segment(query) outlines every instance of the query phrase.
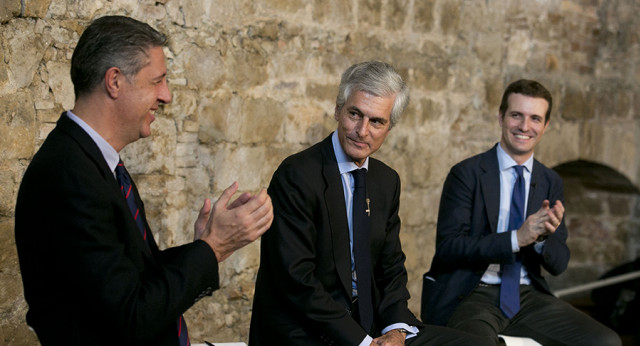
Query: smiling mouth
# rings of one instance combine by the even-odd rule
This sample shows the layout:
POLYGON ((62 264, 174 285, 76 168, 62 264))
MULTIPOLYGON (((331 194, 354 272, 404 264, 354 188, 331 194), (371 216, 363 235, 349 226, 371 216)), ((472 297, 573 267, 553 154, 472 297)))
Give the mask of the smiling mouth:
POLYGON ((357 147, 363 148, 364 147, 368 146, 368 144, 367 143, 352 139, 353 138, 349 138, 350 141, 357 147))

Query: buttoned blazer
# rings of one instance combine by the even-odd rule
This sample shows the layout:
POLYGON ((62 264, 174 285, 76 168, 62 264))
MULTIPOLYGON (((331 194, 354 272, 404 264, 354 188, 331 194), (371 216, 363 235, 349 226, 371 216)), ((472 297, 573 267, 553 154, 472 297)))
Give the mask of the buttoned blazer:
MULTIPOLYGON (((274 222, 262 238, 260 267, 257 278, 249 343, 253 345, 298 345, 331 344, 350 345, 359 344, 367 334, 351 316, 351 269, 348 226, 343 187, 330 136, 323 141, 284 160, 273 175, 268 191, 274 204, 274 222)), ((383 327, 396 322, 421 325, 408 308, 407 274, 404 265, 405 257, 402 251, 399 237, 400 221, 398 216, 400 189, 400 181, 396 172, 378 160, 370 158, 367 176, 367 192, 370 202, 371 216, 371 255, 373 268, 375 324, 383 327)))
MULTIPOLYGON (((87 133, 63 113, 57 124, 32 160, 24 175, 18 195, 15 218, 15 235, 26 301, 29 305, 26 322, 36 331, 42 345, 177 345, 177 320, 196 300, 218 288, 218 270, 215 254, 205 242, 199 241, 160 252, 151 232, 147 232, 149 246, 145 244, 113 174, 108 167, 99 149, 87 133)), ((140 196, 136 193, 135 198, 145 213, 140 196)))
MULTIPOLYGON (((450 171, 444 184, 439 207, 436 241, 436 251, 429 271, 424 280, 421 313, 421 317, 424 322, 442 325, 446 323, 459 303, 472 292, 491 263, 513 263, 516 259, 511 247, 510 232, 497 233, 500 198, 500 175, 496 145, 488 151, 465 160, 454 166, 450 171)), ((549 288, 541 272, 541 266, 554 276, 562 273, 567 267, 570 255, 566 242, 567 236, 567 229, 563 220, 555 232, 546 239, 542 253, 538 254, 531 245, 520 250, 533 287, 539 291, 550 293, 549 288)), ((534 160, 531 177, 526 216, 536 213, 546 198, 553 205, 557 200, 564 201, 562 180, 557 173, 534 160)))

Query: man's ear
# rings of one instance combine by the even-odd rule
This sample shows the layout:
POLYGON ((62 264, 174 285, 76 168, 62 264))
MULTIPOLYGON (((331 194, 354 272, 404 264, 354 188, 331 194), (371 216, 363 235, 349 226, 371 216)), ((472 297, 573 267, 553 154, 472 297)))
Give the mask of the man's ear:
POLYGON ((339 116, 338 115, 340 111, 340 109, 338 105, 336 104, 334 112, 334 118, 337 122, 339 120, 339 116))
POLYGON ((500 128, 501 127, 503 126, 504 114, 500 112, 498 112, 497 115, 498 120, 500 128))
POLYGON ((109 96, 114 99, 118 98, 120 90, 122 86, 124 76, 121 70, 117 67, 111 67, 106 71, 104 81, 105 89, 109 96))

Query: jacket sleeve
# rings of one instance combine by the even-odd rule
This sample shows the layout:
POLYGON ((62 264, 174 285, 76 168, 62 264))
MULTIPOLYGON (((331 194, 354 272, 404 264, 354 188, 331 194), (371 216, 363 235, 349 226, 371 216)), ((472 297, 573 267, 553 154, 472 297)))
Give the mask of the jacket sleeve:
POLYGON ((510 232, 497 233, 490 226, 484 201, 484 194, 494 193, 499 195, 499 180, 495 180, 497 192, 491 189, 482 190, 477 172, 472 168, 461 165, 457 165, 452 168, 445 181, 441 197, 437 226, 436 245, 436 253, 435 257, 442 269, 454 270, 462 268, 474 269, 481 269, 492 263, 509 263, 515 260, 511 245, 510 232))
POLYGON ((106 333, 114 339, 148 341, 174 326, 177 320, 202 294, 218 288, 218 267, 215 255, 206 243, 199 241, 185 245, 158 256, 144 255, 144 244, 112 176, 103 172, 78 150, 58 158, 56 166, 43 160, 24 176, 16 214, 16 235, 25 282, 25 294, 35 314, 62 308, 74 311, 68 315, 79 316, 73 322, 97 334, 106 333), (37 217, 29 216, 29 212, 38 212, 37 217))
POLYGON ((409 310, 408 303, 410 295, 407 289, 407 272, 405 266, 406 258, 402 250, 400 238, 401 221, 398 214, 399 210, 401 186, 397 173, 393 172, 393 179, 388 179, 384 183, 387 188, 389 195, 377 199, 386 203, 378 210, 372 207, 374 212, 382 215, 379 220, 374 219, 372 223, 384 225, 384 236, 379 244, 373 244, 374 249, 372 259, 375 263, 374 268, 377 288, 380 293, 380 301, 377 312, 378 326, 382 329, 394 323, 405 323, 409 325, 418 327, 422 325, 409 310), (380 250, 376 250, 379 245, 380 250))
MULTIPOLYGON (((540 254, 531 249, 537 256, 533 258, 539 258, 540 264, 551 274, 555 276, 560 274, 566 270, 570 257, 570 251, 566 243, 568 236, 568 232, 564 217, 560 224, 554 233, 548 236, 544 243, 544 245, 540 254)), ((557 201, 561 201, 564 205, 563 185, 560 177, 553 174, 550 178, 549 189, 547 193, 551 206, 557 201)))

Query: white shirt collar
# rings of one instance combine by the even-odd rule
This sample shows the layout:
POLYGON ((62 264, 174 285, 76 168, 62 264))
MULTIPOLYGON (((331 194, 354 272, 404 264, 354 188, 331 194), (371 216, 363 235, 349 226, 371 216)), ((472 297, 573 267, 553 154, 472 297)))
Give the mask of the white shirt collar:
MULTIPOLYGON (((506 153, 502 147, 500 143, 498 143, 497 152, 499 167, 500 171, 506 170, 518 165, 513 158, 506 153)), ((532 154, 529 159, 526 160, 523 165, 528 172, 532 172, 533 161, 535 156, 532 154)))
POLYGON ((92 139, 96 144, 100 150, 108 166, 113 173, 120 159, 118 152, 102 137, 89 125, 76 115, 71 112, 69 109, 66 113, 68 117, 82 128, 92 139))

